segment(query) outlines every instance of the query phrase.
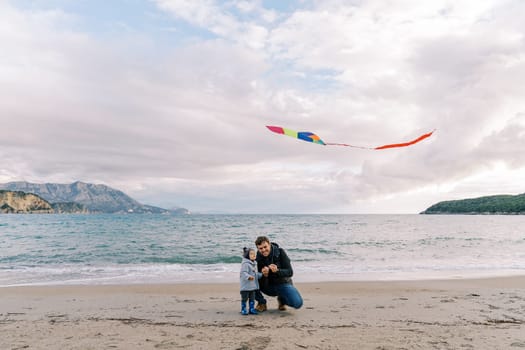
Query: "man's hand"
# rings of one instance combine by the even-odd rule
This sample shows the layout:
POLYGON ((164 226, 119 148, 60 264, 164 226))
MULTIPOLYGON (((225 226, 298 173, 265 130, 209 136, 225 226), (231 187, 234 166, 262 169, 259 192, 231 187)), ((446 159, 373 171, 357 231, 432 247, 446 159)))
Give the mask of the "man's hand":
POLYGON ((269 264, 269 269, 274 273, 275 273, 279 270, 278 269, 277 265, 273 264, 271 264, 270 266, 269 264))

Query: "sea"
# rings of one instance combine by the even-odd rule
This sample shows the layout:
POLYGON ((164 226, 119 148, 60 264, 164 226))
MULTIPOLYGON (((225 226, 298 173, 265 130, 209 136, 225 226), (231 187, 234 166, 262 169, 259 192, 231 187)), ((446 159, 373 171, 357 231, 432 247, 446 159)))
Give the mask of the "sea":
POLYGON ((227 283, 238 282, 242 247, 254 247, 256 236, 265 235, 285 249, 292 262, 295 282, 413 280, 451 278, 470 278, 521 275, 525 275, 525 216, 513 215, 220 215, 110 215, 2 214, 0 218, 0 287, 34 285, 80 285, 190 283, 227 283))

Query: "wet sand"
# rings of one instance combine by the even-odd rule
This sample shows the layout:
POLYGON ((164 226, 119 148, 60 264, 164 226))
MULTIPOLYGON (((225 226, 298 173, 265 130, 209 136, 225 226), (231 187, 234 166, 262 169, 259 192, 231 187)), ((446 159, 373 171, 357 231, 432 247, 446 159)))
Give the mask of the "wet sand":
POLYGON ((417 281, 301 283, 296 284, 304 299, 304 306, 298 310, 278 311, 276 298, 268 298, 269 310, 259 315, 240 316, 238 284, 195 284, 84 286, 12 287, 0 288, 0 349, 261 349, 506 349, 525 349, 525 276, 500 278, 417 281))

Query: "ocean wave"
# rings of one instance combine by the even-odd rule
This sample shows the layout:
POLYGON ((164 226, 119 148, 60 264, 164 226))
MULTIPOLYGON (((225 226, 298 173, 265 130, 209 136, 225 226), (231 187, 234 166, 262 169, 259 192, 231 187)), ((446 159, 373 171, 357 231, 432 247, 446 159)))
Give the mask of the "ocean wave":
POLYGON ((525 216, 442 217, 410 215, 247 215, 174 217, 170 216, 134 216, 89 215, 85 216, 3 216, 0 240, 0 284, 15 283, 52 283, 95 280, 113 282, 150 280, 148 274, 161 281, 166 276, 171 281, 192 280, 198 276, 213 279, 224 274, 238 275, 242 246, 253 246, 255 237, 262 233, 285 248, 299 278, 303 274, 333 274, 351 279, 360 275, 403 274, 433 274, 445 271, 465 271, 469 273, 525 269, 524 237, 522 231, 525 221, 525 216))

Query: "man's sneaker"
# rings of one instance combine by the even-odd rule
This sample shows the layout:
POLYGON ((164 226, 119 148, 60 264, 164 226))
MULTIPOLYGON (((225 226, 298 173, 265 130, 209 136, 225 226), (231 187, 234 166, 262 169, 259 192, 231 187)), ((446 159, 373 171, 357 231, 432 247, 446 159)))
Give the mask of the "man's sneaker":
POLYGON ((267 306, 266 304, 258 303, 256 307, 254 308, 259 312, 263 312, 267 310, 267 306))
POLYGON ((287 310, 286 309, 286 307, 284 303, 283 303, 281 298, 279 297, 277 297, 278 303, 278 310, 283 311, 287 310))

